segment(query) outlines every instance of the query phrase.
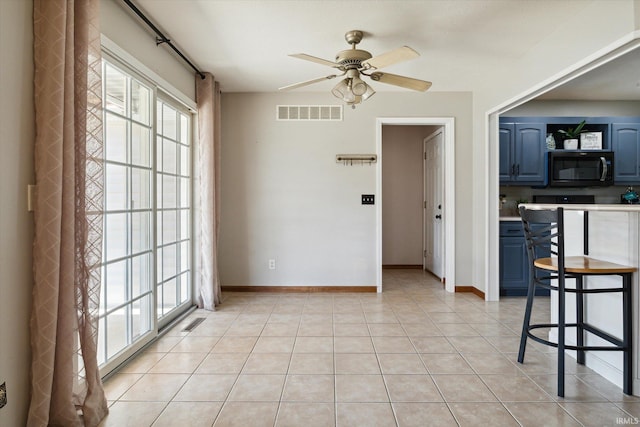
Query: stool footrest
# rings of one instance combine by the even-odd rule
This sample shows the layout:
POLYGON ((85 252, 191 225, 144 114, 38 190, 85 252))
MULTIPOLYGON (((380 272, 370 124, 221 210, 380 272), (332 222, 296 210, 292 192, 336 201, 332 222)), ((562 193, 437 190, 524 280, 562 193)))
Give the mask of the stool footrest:
MULTIPOLYGON (((624 292, 625 288, 624 287, 606 288, 580 289, 570 288, 565 287, 564 291, 568 293, 577 294, 613 293, 624 292)), ((550 279, 557 280, 557 275, 549 278, 546 277, 542 278, 534 278, 534 286, 539 287, 553 291, 558 291, 558 286, 548 283, 542 282, 550 279)), ((573 279, 576 277, 571 277, 567 274, 564 279, 573 279)), ((596 276, 599 274, 590 274, 590 276, 596 276)))
MULTIPOLYGON (((626 344, 621 340, 588 324, 582 324, 581 327, 587 332, 593 333, 601 338, 610 342, 613 346, 582 346, 565 344, 565 350, 586 351, 627 351, 630 347, 630 343, 626 344)), ((557 348, 558 344, 552 341, 534 335, 531 331, 535 329, 546 328, 558 328, 558 323, 551 323, 549 324, 541 324, 529 325, 527 332, 527 336, 539 343, 557 348)), ((575 323, 565 324, 565 328, 577 328, 579 325, 575 323)))

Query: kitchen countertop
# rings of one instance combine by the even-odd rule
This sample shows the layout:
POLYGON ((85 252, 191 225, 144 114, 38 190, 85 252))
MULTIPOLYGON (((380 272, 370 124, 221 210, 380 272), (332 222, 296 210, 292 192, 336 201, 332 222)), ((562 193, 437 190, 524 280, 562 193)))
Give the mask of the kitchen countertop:
MULTIPOLYGON (((557 207, 561 207, 567 211, 590 211, 613 212, 635 212, 640 213, 640 204, 545 204, 527 203, 522 205, 529 209, 548 209, 557 207)), ((521 217, 517 216, 504 215, 499 217, 499 221, 521 221, 521 217)))
POLYGON ((529 209, 547 209, 557 207, 561 207, 565 210, 580 211, 600 211, 607 212, 605 211, 616 212, 640 212, 640 204, 541 204, 527 203, 522 205, 529 209))

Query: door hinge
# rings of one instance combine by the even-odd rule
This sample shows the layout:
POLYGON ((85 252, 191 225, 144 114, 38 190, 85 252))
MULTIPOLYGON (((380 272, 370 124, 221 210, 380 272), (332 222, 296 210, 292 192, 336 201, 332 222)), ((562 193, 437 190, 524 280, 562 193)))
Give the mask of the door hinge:
POLYGON ((427 207, 427 203, 428 202, 424 201, 424 209, 428 208, 427 207))
POLYGON ((422 154, 424 154, 424 160, 428 159, 427 158, 427 154, 426 151, 422 154))
POLYGON ((423 252, 423 257, 426 258, 427 256, 427 252, 425 249, 423 252))

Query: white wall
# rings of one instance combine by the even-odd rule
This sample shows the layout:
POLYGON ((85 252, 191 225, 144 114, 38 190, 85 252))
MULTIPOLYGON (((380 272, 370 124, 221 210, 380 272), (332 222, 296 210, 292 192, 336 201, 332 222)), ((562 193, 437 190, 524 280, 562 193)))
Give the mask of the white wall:
POLYGON ((26 209, 26 189, 28 184, 33 183, 33 141, 34 135, 33 88, 33 60, 31 54, 33 41, 32 2, 25 0, 0 0, 0 56, 3 60, 0 76, 0 186, 0 285, 0 383, 7 382, 7 405, 0 410, 0 426, 25 426, 28 408, 30 355, 29 332, 30 305, 32 288, 31 249, 33 235, 32 216, 26 209))
POLYGON ((423 201, 424 197, 423 150, 423 140, 427 135, 431 126, 420 126, 384 125, 382 129, 382 192, 382 265, 423 265, 423 201))
MULTIPOLYGON (((325 285, 374 286, 376 277, 375 206, 360 205, 360 194, 375 193, 375 168, 367 166, 344 166, 335 162, 335 154, 375 153, 376 117, 456 117, 456 182, 468 190, 471 177, 471 93, 401 93, 379 93, 355 109, 346 108, 343 122, 279 122, 275 120, 276 104, 305 105, 338 104, 329 93, 296 93, 268 94, 240 93, 222 94, 222 211, 220 249, 220 265, 222 285, 325 285), (268 259, 277 259, 277 270, 268 270, 268 259)), ((456 214, 457 236, 462 236, 456 245, 457 283, 465 285, 471 284, 471 249, 466 240, 471 233, 472 211, 460 208, 456 214)), ((462 191, 456 198, 456 205, 464 207, 467 195, 462 191)))

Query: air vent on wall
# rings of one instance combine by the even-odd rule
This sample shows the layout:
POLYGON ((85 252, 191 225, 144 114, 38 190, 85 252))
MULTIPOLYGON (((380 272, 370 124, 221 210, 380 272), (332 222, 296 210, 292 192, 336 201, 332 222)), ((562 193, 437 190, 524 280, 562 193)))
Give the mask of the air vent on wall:
POLYGON ((342 105, 277 105, 276 112, 276 119, 279 121, 341 121, 343 112, 342 105))

